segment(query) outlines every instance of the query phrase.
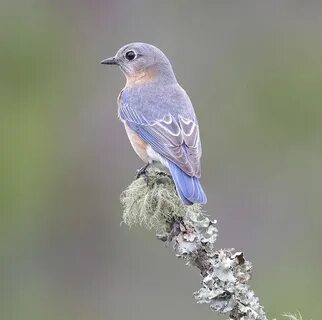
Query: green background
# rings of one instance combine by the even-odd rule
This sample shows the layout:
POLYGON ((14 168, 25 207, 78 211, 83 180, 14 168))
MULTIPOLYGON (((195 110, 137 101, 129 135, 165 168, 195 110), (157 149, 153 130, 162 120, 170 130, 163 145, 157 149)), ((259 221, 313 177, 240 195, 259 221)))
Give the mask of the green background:
POLYGON ((0 126, 1 146, 0 169, 0 320, 169 319, 219 319, 207 306, 195 305, 192 292, 200 287, 198 271, 187 268, 149 232, 139 228, 128 229, 121 221, 120 193, 130 182, 141 163, 131 148, 123 128, 117 117, 116 97, 124 84, 124 77, 118 69, 100 65, 99 61, 114 54, 125 43, 136 41, 149 42, 161 48, 171 60, 179 81, 189 94, 198 115, 203 145, 202 180, 209 201, 205 208, 218 222, 219 234, 218 247, 233 247, 244 252, 254 265, 252 285, 270 317, 279 317, 280 313, 300 311, 305 319, 319 319, 322 301, 321 287, 322 237, 322 152, 321 145, 322 123, 322 3, 318 1, 194 1, 56 0, 30 0, 0 3, 0 126))

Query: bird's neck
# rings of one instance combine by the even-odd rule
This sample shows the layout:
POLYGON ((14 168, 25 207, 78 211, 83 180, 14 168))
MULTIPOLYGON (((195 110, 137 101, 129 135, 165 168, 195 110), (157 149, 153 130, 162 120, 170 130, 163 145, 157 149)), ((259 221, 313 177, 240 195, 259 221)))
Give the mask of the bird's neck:
POLYGON ((134 86, 139 85, 156 83, 157 84, 170 84, 177 83, 176 77, 175 76, 172 70, 168 70, 158 66, 152 66, 150 67, 145 69, 140 72, 137 72, 134 76, 132 75, 126 75, 127 82, 126 85, 129 86, 134 86))

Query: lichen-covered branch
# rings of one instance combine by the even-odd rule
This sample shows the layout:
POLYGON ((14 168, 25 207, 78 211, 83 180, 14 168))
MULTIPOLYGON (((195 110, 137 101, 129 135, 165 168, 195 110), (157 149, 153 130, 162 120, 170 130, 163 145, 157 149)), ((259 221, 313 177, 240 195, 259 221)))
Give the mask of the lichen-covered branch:
POLYGON ((254 320, 267 320, 266 316, 254 292, 247 283, 251 277, 252 264, 244 258, 244 254, 233 249, 215 249, 217 234, 216 221, 211 221, 202 211, 200 205, 185 206, 178 197, 172 179, 163 171, 154 167, 147 169, 147 176, 142 176, 134 181, 121 195, 121 201, 124 209, 123 216, 124 222, 130 226, 137 224, 149 229, 154 229, 159 239, 172 245, 176 256, 185 260, 188 265, 196 266, 200 271, 202 278, 202 286, 194 295, 197 303, 206 303, 214 310, 227 315, 229 319, 254 320))

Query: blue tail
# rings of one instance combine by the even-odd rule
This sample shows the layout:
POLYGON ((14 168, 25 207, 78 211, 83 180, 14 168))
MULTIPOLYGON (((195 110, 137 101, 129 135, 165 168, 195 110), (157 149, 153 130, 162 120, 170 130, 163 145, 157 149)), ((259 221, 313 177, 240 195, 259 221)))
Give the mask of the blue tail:
POLYGON ((177 165, 170 161, 168 161, 169 167, 170 172, 175 183, 178 194, 184 204, 189 205, 196 203, 204 204, 207 202, 207 198, 197 177, 193 177, 188 175, 177 166, 177 165))

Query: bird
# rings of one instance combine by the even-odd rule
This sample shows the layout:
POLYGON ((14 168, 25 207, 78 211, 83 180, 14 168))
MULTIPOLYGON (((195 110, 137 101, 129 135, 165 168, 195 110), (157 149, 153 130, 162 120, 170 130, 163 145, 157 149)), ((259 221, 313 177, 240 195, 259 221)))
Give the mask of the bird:
POLYGON ((115 56, 102 60, 101 64, 119 66, 126 78, 126 85, 121 91, 117 99, 118 105, 118 117, 123 123, 132 147, 139 157, 145 162, 145 166, 138 171, 139 175, 143 173, 151 163, 156 162, 160 163, 168 169, 176 187, 177 194, 185 205, 191 205, 195 203, 204 204, 208 201, 200 182, 201 170, 200 161, 202 150, 198 123, 194 109, 188 94, 178 83, 170 61, 160 49, 150 44, 139 42, 133 42, 125 45, 118 50, 115 56))

